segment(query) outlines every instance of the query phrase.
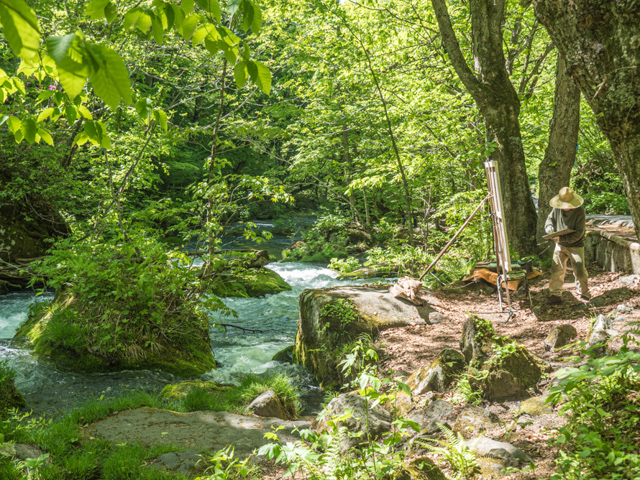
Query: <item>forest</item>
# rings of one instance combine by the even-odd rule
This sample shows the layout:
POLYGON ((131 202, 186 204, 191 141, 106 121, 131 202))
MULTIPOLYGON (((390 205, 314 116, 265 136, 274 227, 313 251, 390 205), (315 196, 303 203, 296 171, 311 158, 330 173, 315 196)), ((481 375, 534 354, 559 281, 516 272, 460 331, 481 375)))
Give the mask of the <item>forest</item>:
POLYGON ((241 478, 362 479, 640 479, 640 342, 640 28, 640 4, 635 0, 333 0, 0 0, 0 415, 0 477, 8 479, 237 479, 241 478), (551 286, 559 244, 545 239, 545 223, 563 186, 580 195, 587 218, 589 291, 581 290, 575 257, 570 257, 571 274, 554 307, 551 286), (248 448, 242 433, 208 432, 202 422, 182 436, 220 437, 219 444, 180 443, 175 419, 157 420, 159 441, 131 437, 125 428, 112 440, 101 428, 116 417, 147 410, 180 417, 205 412, 252 417, 266 432, 248 448), (466 223, 489 194, 485 162, 498 164, 510 260, 523 272, 514 285, 478 276, 480 265, 500 274, 489 206, 466 223), (460 235, 419 284, 417 299, 394 300, 387 292, 401 277, 418 278, 460 229, 460 235), (609 241, 628 250, 629 262, 609 268, 591 253, 609 241), (256 401, 270 391, 277 399, 280 414, 262 414, 256 401), (282 419, 271 431, 264 416, 282 419), (594 218, 614 225, 597 230, 594 218))

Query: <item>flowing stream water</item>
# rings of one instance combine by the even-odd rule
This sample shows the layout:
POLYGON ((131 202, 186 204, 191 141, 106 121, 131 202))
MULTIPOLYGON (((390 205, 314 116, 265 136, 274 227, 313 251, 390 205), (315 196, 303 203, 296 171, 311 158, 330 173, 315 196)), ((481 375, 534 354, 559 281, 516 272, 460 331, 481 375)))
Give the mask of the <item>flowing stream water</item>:
MULTIPOLYGON (((237 325, 254 331, 248 331, 232 328, 222 331, 211 327, 211 343, 218 367, 200 377, 222 383, 234 383, 243 375, 250 373, 259 375, 283 372, 293 378, 303 391, 303 401, 312 411, 318 402, 318 394, 312 375, 302 366, 272 361, 274 354, 294 343, 298 322, 298 297, 305 288, 324 288, 332 286, 361 283, 339 280, 336 273, 319 265, 304 263, 273 263, 266 266, 278 273, 292 286, 292 290, 258 298, 227 298, 224 302, 239 315, 235 318, 215 318, 218 322, 237 325)), ((161 371, 142 370, 95 374, 83 374, 58 369, 48 361, 36 359, 28 348, 17 346, 12 340, 16 330, 26 318, 32 302, 51 300, 52 294, 37 296, 29 291, 0 295, 0 360, 7 360, 17 373, 15 385, 24 395, 30 409, 37 413, 53 414, 72 408, 89 399, 116 396, 133 389, 159 390, 167 384, 177 382, 184 379, 161 371)), ((251 247, 265 249, 273 256, 278 256, 281 250, 291 244, 291 238, 274 235, 271 240, 259 245, 249 244, 241 237, 227 238, 226 249, 251 247)), ((274 225, 264 222, 257 227, 269 230, 274 225)))

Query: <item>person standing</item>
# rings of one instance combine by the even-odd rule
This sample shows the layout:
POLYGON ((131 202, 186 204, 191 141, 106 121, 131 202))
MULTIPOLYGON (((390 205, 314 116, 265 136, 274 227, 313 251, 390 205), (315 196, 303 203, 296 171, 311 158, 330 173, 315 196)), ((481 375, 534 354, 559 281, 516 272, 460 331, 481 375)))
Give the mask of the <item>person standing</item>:
POLYGON ((549 291, 550 295, 547 303, 552 305, 562 303, 562 290, 565 278, 567 261, 570 261, 576 282, 576 290, 581 299, 588 301, 591 297, 588 287, 588 275, 584 260, 585 221, 586 217, 582 197, 578 195, 569 187, 560 188, 559 194, 550 200, 550 204, 553 208, 545 223, 545 232, 549 234, 567 229, 574 230, 574 232, 554 238, 556 243, 552 261, 551 278, 549 284, 549 291))

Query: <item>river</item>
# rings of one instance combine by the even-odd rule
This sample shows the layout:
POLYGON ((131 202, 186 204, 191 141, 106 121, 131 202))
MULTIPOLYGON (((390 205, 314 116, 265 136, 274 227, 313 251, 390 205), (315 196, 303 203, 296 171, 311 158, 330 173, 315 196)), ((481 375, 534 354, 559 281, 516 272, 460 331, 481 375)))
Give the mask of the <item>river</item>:
MULTIPOLYGON (((214 320, 258 331, 252 332, 231 328, 225 332, 211 327, 211 345, 218 364, 217 368, 203 375, 203 379, 224 383, 234 383, 243 375, 249 373, 264 375, 283 373, 293 378, 303 391, 303 402, 312 409, 318 402, 318 392, 311 374, 303 367, 270 360, 274 354, 294 343, 298 322, 298 297, 305 288, 322 288, 339 285, 362 283, 338 280, 338 274, 320 265, 295 262, 287 263, 273 263, 266 266, 278 273, 292 286, 292 290, 259 298, 244 299, 228 298, 224 302, 238 314, 237 318, 218 318, 214 320)), ((34 302, 51 300, 52 294, 37 296, 30 291, 0 295, 0 360, 7 360, 16 372, 16 386, 24 395, 30 409, 37 413, 55 414, 76 406, 89 399, 116 396, 133 389, 159 391, 164 385, 185 379, 160 371, 142 370, 95 374, 81 374, 59 369, 47 361, 34 358, 29 349, 14 345, 12 339, 19 325, 26 319, 30 305, 34 302)), ((292 238, 274 235, 268 242, 251 245, 241 237, 225 237, 225 249, 254 247, 267 250, 272 257, 278 258, 281 250, 291 244, 292 238)), ((257 227, 269 230, 274 226, 271 222, 260 222, 257 227)))

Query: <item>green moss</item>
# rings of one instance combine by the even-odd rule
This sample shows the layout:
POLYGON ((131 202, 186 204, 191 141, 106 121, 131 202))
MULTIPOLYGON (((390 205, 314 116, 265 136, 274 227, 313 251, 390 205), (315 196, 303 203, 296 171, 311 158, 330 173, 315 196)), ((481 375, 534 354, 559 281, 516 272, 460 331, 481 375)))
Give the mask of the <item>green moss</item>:
POLYGON ((272 358, 273 361, 277 361, 285 363, 292 363, 292 356, 295 349, 295 345, 291 345, 280 351, 275 354, 272 358))
POLYGON ((220 297, 231 297, 252 298, 291 290, 291 288, 278 273, 266 268, 252 268, 233 275, 221 276, 211 287, 209 291, 220 297))
POLYGON ((5 416, 10 409, 19 408, 26 406, 26 402, 22 394, 16 389, 13 378, 5 378, 0 381, 0 417, 5 416))
POLYGON ((154 338, 152 330, 139 329, 140 334, 125 344, 107 349, 98 347, 109 337, 114 322, 107 318, 100 322, 91 316, 73 296, 60 293, 50 304, 33 309, 24 324, 19 327, 15 337, 26 337, 30 340, 34 352, 38 357, 49 359, 60 367, 74 371, 87 372, 117 371, 124 369, 158 369, 178 375, 199 375, 216 367, 208 336, 208 320, 204 314, 197 314, 189 321, 187 334, 166 335, 159 332, 154 338))
POLYGON ((214 382, 198 380, 192 380, 178 383, 176 384, 170 384, 164 387, 160 394, 160 397, 175 400, 185 397, 196 388, 204 389, 211 394, 218 393, 222 391, 229 390, 230 386, 226 385, 219 385, 214 382))

